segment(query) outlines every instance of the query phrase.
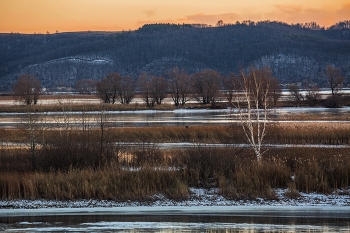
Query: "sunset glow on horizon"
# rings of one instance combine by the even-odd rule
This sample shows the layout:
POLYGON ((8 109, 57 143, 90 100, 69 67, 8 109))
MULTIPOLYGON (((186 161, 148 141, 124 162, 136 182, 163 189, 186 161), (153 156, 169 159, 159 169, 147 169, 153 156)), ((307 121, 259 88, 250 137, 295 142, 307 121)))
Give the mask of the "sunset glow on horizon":
POLYGON ((180 0, 174 1, 152 0, 145 1, 135 0, 121 1, 107 0, 0 0, 0 33, 16 32, 23 33, 46 33, 80 31, 111 31, 134 30, 145 24, 154 23, 201 23, 211 25, 215 25, 217 21, 221 20, 225 23, 233 23, 237 21, 250 20, 254 21, 273 20, 285 22, 290 24, 295 23, 317 22, 321 26, 327 27, 340 21, 350 20, 350 0, 311 0, 307 1, 301 0, 270 0, 260 1, 256 0, 236 1, 228 0, 210 1, 206 0, 198 1, 190 1, 180 0))

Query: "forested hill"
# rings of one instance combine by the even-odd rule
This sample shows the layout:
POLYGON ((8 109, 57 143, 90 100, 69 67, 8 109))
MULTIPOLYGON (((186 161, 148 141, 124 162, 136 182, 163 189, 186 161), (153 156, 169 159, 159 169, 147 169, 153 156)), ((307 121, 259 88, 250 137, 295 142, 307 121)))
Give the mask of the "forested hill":
POLYGON ((74 86, 77 80, 84 79, 93 79, 98 80, 104 77, 109 73, 116 72, 136 78, 141 72, 146 71, 155 75, 162 75, 172 67, 177 66, 191 73, 204 69, 214 69, 225 75, 231 72, 236 72, 242 67, 267 65, 271 67, 275 75, 283 83, 299 82, 305 79, 317 83, 321 86, 325 84, 324 68, 327 64, 331 64, 341 69, 349 84, 350 76, 350 20, 339 23, 327 29, 319 28, 314 25, 290 25, 278 22, 263 22, 255 23, 247 21, 242 23, 217 27, 204 27, 200 25, 183 25, 161 24, 146 25, 135 31, 115 32, 83 32, 27 35, 14 33, 8 34, 0 34, 0 91, 8 91, 18 75, 25 73, 31 74, 40 79, 43 86, 53 90, 60 86, 74 86))

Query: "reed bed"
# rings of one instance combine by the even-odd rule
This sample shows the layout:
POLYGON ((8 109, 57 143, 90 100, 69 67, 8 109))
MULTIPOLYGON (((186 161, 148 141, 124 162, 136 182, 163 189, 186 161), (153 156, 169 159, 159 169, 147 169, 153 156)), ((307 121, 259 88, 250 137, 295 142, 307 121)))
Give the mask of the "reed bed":
POLYGON ((298 113, 286 114, 278 116, 274 116, 272 115, 271 119, 275 120, 284 121, 346 121, 350 120, 350 115, 346 112, 333 112, 335 113, 329 112, 323 112, 322 114, 316 113, 298 113))
POLYGON ((2 199, 46 199, 65 200, 88 199, 98 199, 124 201, 143 201, 152 200, 152 196, 158 194, 162 194, 169 198, 176 199, 184 199, 188 194, 188 186, 180 180, 177 172, 154 170, 150 168, 141 170, 136 172, 130 171, 123 171, 117 168, 110 167, 96 170, 92 169, 76 170, 70 170, 66 172, 54 172, 44 173, 40 172, 30 173, 2 173, 0 179, 0 195, 2 199))
MULTIPOLYGON (((176 142, 221 143, 247 143, 246 137, 242 131, 242 127, 238 124, 233 124, 229 126, 220 125, 204 126, 191 126, 187 127, 183 126, 147 127, 106 128, 110 140, 116 142, 176 142)), ((336 122, 312 123, 305 122, 293 123, 289 122, 287 123, 272 123, 267 125, 267 133, 264 142, 275 144, 313 144, 336 145, 350 145, 350 123, 334 123, 336 122)), ((42 136, 38 137, 38 143, 42 143, 42 141, 49 142, 58 138, 63 134, 70 135, 72 141, 82 141, 87 139, 100 141, 98 139, 102 130, 98 127, 92 127, 84 130, 80 128, 72 128, 59 130, 53 129, 36 129, 36 134, 42 136)), ((0 142, 4 143, 9 142, 28 142, 30 133, 26 127, 14 129, 0 129, 0 142)))
MULTIPOLYGON (((270 199, 276 198, 273 188, 287 188, 290 195, 296 196, 300 192, 313 192, 328 193, 350 186, 350 149, 318 148, 293 148, 283 149, 279 148, 267 150, 260 162, 255 159, 250 149, 234 148, 214 148, 192 147, 194 148, 171 150, 160 150, 156 148, 128 148, 122 151, 114 148, 116 158, 95 167, 95 163, 78 163, 65 161, 57 170, 57 160, 50 160, 51 154, 38 154, 37 161, 46 161, 46 163, 38 163, 36 172, 31 169, 29 155, 22 151, 12 150, 12 154, 7 154, 3 148, 0 153, 1 157, 0 186, 0 198, 9 200, 16 199, 52 199, 67 200, 84 199, 135 200, 144 201, 153 200, 155 194, 162 194, 170 199, 179 200, 186 198, 189 192, 188 187, 209 188, 218 188, 221 194, 230 199, 254 199, 258 197, 270 199), (8 169, 12 165, 22 169, 8 169), (27 159, 20 160, 20 155, 27 159), (12 158, 17 162, 11 162, 12 158)), ((85 160, 90 161, 95 161, 86 155, 85 160)))
MULTIPOLYGON (((136 103, 126 105, 122 104, 106 104, 102 103, 98 104, 90 103, 74 103, 74 99, 67 102, 62 102, 60 103, 58 99, 56 104, 51 104, 25 105, 20 104, 18 105, 0 105, 0 112, 14 113, 31 112, 60 112, 65 111, 70 112, 89 111, 93 111, 97 112, 102 110, 107 111, 127 111, 144 110, 148 110, 150 109, 146 104, 142 104, 136 103)), ((174 110, 176 106, 169 104, 163 104, 161 105, 156 105, 151 108, 153 110, 174 110)))
POLYGON ((287 123, 279 123, 271 125, 268 129, 268 133, 266 137, 266 142, 285 144, 314 144, 337 145, 350 145, 350 124, 348 123, 324 122, 320 123, 320 122, 315 123, 309 122, 289 122, 287 123))

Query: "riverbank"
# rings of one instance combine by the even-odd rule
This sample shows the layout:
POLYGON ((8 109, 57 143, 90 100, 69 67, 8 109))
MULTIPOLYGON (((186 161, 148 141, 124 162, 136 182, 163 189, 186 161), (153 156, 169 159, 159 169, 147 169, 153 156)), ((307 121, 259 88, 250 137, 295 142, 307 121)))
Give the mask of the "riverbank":
POLYGON ((204 189, 190 188, 190 194, 186 200, 178 201, 171 200, 162 195, 154 195, 151 199, 146 202, 138 201, 126 201, 122 202, 106 200, 71 200, 67 201, 51 200, 12 200, 8 201, 4 200, 0 200, 0 215, 4 209, 34 209, 69 208, 100 208, 123 207, 140 207, 144 206, 153 207, 169 207, 176 206, 191 207, 210 206, 214 207, 223 206, 240 206, 244 207, 255 206, 259 206, 263 207, 272 206, 280 207, 287 206, 310 206, 343 207, 350 206, 350 187, 347 189, 341 189, 328 195, 316 193, 306 193, 300 192, 298 198, 292 198, 288 197, 288 189, 273 189, 276 194, 276 198, 271 200, 269 199, 258 198, 251 200, 246 199, 238 200, 229 200, 218 194, 218 189, 204 189))

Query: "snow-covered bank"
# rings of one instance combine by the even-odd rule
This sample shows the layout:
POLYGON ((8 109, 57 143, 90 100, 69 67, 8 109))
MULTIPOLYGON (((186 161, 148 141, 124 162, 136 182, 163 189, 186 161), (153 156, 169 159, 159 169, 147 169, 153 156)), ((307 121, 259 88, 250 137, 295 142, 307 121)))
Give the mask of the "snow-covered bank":
POLYGON ((229 200, 218 194, 216 189, 207 190, 191 188, 191 194, 187 200, 179 201, 170 200, 161 195, 155 195, 152 201, 144 202, 140 202, 132 201, 122 202, 102 200, 81 200, 69 201, 47 200, 14 200, 12 201, 0 200, 0 215, 4 213, 4 209, 24 209, 59 208, 100 208, 123 207, 139 207, 143 206, 152 207, 161 207, 184 206, 189 207, 212 206, 242 206, 246 207, 251 206, 272 206, 279 207, 288 206, 292 207, 294 206, 345 207, 350 206, 350 187, 345 190, 339 190, 337 194, 335 193, 328 195, 312 193, 300 193, 300 198, 292 199, 285 196, 286 189, 275 189, 277 200, 267 200, 259 198, 252 200, 229 200))

